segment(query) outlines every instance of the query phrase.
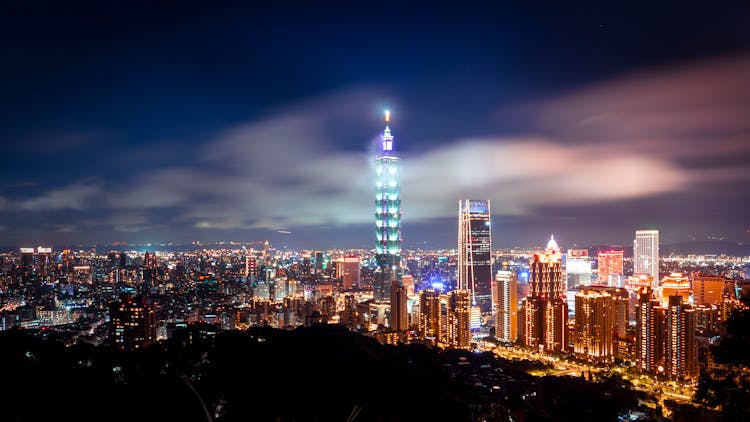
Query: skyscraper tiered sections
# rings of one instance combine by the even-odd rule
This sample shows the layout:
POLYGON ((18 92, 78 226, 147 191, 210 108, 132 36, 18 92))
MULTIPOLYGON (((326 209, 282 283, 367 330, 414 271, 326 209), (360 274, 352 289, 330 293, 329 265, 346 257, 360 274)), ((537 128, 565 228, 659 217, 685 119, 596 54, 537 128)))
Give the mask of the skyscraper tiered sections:
MULTIPOLYGON (((400 173, 399 158, 394 151, 394 139, 387 125, 379 141, 379 151, 376 161, 376 183, 375 206, 376 241, 376 258, 377 266, 374 277, 375 300, 384 302, 391 299, 390 289, 392 284, 401 285, 401 205, 399 177, 400 173)), ((390 113, 386 112, 386 124, 390 119, 390 113)))

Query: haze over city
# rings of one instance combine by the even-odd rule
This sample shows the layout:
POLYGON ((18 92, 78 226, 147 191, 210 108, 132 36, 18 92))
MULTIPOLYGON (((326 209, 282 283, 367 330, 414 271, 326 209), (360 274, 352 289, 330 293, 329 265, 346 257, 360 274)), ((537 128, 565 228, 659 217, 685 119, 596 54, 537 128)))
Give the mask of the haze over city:
POLYGON ((291 9, 272 5, 138 3, 92 4, 36 6, 20 3, 6 7, 2 19, 5 36, 0 135, 4 146, 3 181, 0 190, 0 234, 3 246, 108 242, 174 242, 271 239, 274 244, 292 247, 372 247, 373 157, 385 107, 393 111, 392 128, 402 160, 403 234, 405 247, 455 247, 457 200, 484 197, 492 201, 493 244, 498 247, 541 245, 553 232, 563 245, 631 244, 635 228, 659 228, 664 243, 717 239, 743 243, 750 239, 746 208, 750 155, 750 29, 746 2, 619 7, 597 4, 573 11, 567 4, 505 5, 487 9, 395 3, 302 5, 291 9))

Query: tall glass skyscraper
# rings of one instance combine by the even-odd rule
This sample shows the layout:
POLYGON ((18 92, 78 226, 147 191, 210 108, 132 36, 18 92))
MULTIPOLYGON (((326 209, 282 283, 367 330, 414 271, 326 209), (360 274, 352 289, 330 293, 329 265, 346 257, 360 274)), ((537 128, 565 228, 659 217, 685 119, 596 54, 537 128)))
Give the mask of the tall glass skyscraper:
MULTIPOLYGON (((390 291, 392 283, 401 284, 401 229, 400 166, 399 158, 394 149, 394 139, 387 124, 380 138, 378 154, 376 160, 375 220, 376 228, 376 257, 377 267, 375 271, 373 284, 376 301, 386 302, 391 299, 390 291)), ((386 124, 390 123, 390 113, 386 110, 385 117, 386 124)))
POLYGON ((458 289, 471 291, 472 305, 478 306, 483 313, 492 312, 492 284, 491 249, 490 204, 490 200, 467 200, 459 200, 458 245, 458 289))
POLYGON ((652 275, 653 279, 652 287, 655 288, 659 286, 659 230, 637 230, 634 242, 634 274, 652 275))

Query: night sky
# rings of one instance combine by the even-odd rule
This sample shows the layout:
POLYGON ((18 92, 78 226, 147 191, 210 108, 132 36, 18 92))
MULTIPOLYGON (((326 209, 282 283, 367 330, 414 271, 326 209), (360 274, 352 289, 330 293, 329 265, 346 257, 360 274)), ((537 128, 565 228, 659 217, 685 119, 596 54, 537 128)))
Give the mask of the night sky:
POLYGON ((270 239, 277 247, 374 247, 374 142, 382 128, 382 109, 392 109, 392 130, 403 159, 402 204, 405 247, 455 247, 458 199, 492 199, 494 246, 539 245, 553 232, 561 245, 630 244, 637 228, 658 228, 665 243, 712 237, 750 243, 750 5, 749 1, 608 3, 528 2, 489 6, 479 3, 341 2, 295 6, 288 2, 162 2, 112 1, 92 3, 11 1, 0 5, 0 139, 2 143, 0 191, 0 245, 8 247, 109 242, 174 242, 270 239))

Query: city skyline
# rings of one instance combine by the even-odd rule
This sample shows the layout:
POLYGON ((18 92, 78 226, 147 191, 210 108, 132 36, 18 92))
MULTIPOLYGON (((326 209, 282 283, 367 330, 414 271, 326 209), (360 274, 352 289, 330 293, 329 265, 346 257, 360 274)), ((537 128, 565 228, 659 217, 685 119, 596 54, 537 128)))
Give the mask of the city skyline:
POLYGON ((437 7, 419 15, 403 8, 377 7, 364 16, 344 7, 287 10, 273 6, 218 6, 210 13, 191 3, 178 12, 161 5, 145 12, 134 5, 114 14, 98 8, 11 6, 7 12, 9 35, 36 32, 36 37, 18 36, 8 49, 7 76, 1 84, 7 105, 0 137, 6 147, 3 184, 0 188, 0 246, 12 248, 34 244, 70 245, 121 241, 146 243, 267 239, 292 248, 369 247, 372 242, 372 163, 382 108, 393 108, 403 157, 403 247, 445 248, 455 244, 455 200, 474 196, 494 202, 492 221, 496 247, 533 246, 553 232, 565 247, 630 244, 635 229, 658 229, 665 244, 712 238, 749 243, 745 186, 750 177, 750 128, 746 119, 750 96, 744 76, 750 72, 750 29, 744 24, 748 6, 735 2, 720 10, 707 5, 685 5, 680 19, 672 19, 674 5, 618 10, 602 7, 578 14, 553 4, 543 14, 518 5, 471 11, 437 7), (393 32, 353 30, 379 27, 386 21, 393 32), (318 18, 302 17, 307 9, 318 18))

